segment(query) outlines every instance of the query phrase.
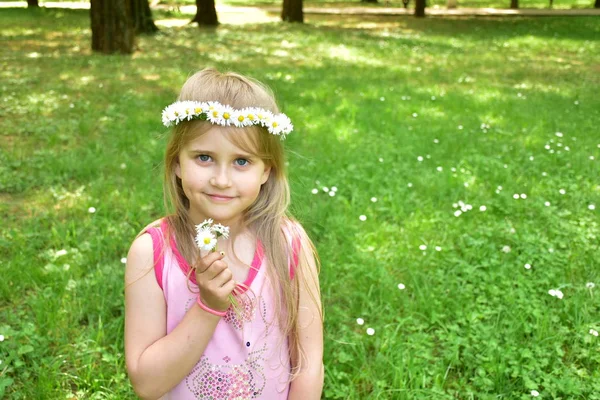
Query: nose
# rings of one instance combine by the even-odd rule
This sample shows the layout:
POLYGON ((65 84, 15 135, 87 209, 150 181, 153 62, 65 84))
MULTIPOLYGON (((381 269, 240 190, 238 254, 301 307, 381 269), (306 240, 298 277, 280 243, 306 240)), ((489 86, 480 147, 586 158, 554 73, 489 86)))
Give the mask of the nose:
POLYGON ((226 188, 231 186, 230 171, 228 167, 224 166, 219 167, 215 168, 213 177, 211 179, 210 183, 214 186, 220 188, 226 188))

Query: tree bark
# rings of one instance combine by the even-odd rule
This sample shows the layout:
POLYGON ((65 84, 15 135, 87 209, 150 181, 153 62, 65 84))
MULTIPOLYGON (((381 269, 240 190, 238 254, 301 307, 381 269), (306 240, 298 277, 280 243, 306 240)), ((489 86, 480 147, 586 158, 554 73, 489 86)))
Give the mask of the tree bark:
POLYGON ((38 0, 27 0, 28 8, 34 8, 39 7, 38 0))
POLYGON ((596 8, 600 8, 600 0, 595 0, 595 2, 594 7, 596 8))
POLYGON ((282 21, 303 23, 303 0, 283 0, 283 3, 281 17, 282 21))
POLYGON ((90 10, 92 34, 92 50, 107 54, 118 53, 129 54, 133 52, 135 31, 132 21, 131 4, 129 1, 116 0, 91 0, 91 6, 90 10))
POLYGON ((511 0, 511 3, 510 8, 513 9, 518 9, 519 7, 518 0, 511 0))
POLYGON ((191 22, 197 22, 199 26, 215 26, 219 25, 218 19, 216 11, 215 4, 214 0, 196 0, 197 12, 195 16, 191 22))
POLYGON ((415 17, 421 17, 419 18, 425 17, 425 14, 426 0, 416 0, 415 5, 415 17))
POLYGON ((133 17, 133 22, 136 34, 141 33, 151 34, 156 32, 159 30, 154 23, 151 12, 149 4, 149 0, 130 0, 133 17))

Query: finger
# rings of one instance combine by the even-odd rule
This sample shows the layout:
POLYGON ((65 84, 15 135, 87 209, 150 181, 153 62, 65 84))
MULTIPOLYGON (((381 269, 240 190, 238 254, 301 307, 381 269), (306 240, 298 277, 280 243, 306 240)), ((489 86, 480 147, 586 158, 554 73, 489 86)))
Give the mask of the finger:
POLYGON ((231 271, 227 268, 225 268, 225 269, 221 271, 212 279, 211 278, 211 283, 215 285, 215 287, 219 288, 221 287, 233 279, 233 275, 231 271))
POLYGON ((217 260, 208 268, 204 272, 199 275, 201 279, 207 281, 207 282, 212 280, 222 272, 222 271, 227 269, 227 263, 221 260, 217 260))
POLYGON ((209 254, 203 257, 199 258, 196 267, 199 273, 205 273, 215 261, 222 260, 225 256, 224 252, 210 252, 209 254))

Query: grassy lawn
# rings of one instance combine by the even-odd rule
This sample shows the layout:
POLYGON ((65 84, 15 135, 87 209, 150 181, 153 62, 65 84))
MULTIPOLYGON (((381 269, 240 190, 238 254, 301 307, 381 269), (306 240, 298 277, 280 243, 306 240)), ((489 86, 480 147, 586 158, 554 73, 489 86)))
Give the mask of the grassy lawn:
POLYGON ((270 84, 296 128, 287 141, 293 210, 316 241, 323 263, 321 282, 325 308, 325 399, 530 399, 534 389, 544 399, 600 399, 600 336, 600 273, 599 228, 600 188, 600 97, 600 20, 596 17, 443 19, 308 16, 305 26, 277 23, 225 25, 211 31, 190 26, 164 28, 154 37, 141 37, 133 57, 91 54, 89 11, 0 9, 0 80, 0 271, 0 399, 134 399, 125 372, 123 353, 123 259, 134 236, 145 224, 162 215, 161 164, 166 135, 159 116, 189 74, 207 65, 248 74, 270 84))

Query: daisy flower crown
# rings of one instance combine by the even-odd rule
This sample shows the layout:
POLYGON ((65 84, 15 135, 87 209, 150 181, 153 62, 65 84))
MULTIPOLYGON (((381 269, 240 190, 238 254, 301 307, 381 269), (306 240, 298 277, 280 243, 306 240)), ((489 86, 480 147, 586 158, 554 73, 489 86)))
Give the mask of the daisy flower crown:
POLYGON ((265 128, 272 134, 281 136, 281 141, 294 129, 290 119, 284 113, 276 114, 261 108, 252 107, 241 109, 235 109, 228 105, 223 105, 217 102, 178 101, 164 108, 162 115, 162 122, 167 127, 175 126, 184 121, 197 120, 201 120, 208 121, 215 125, 226 126, 245 127, 255 125, 261 126, 265 128))

